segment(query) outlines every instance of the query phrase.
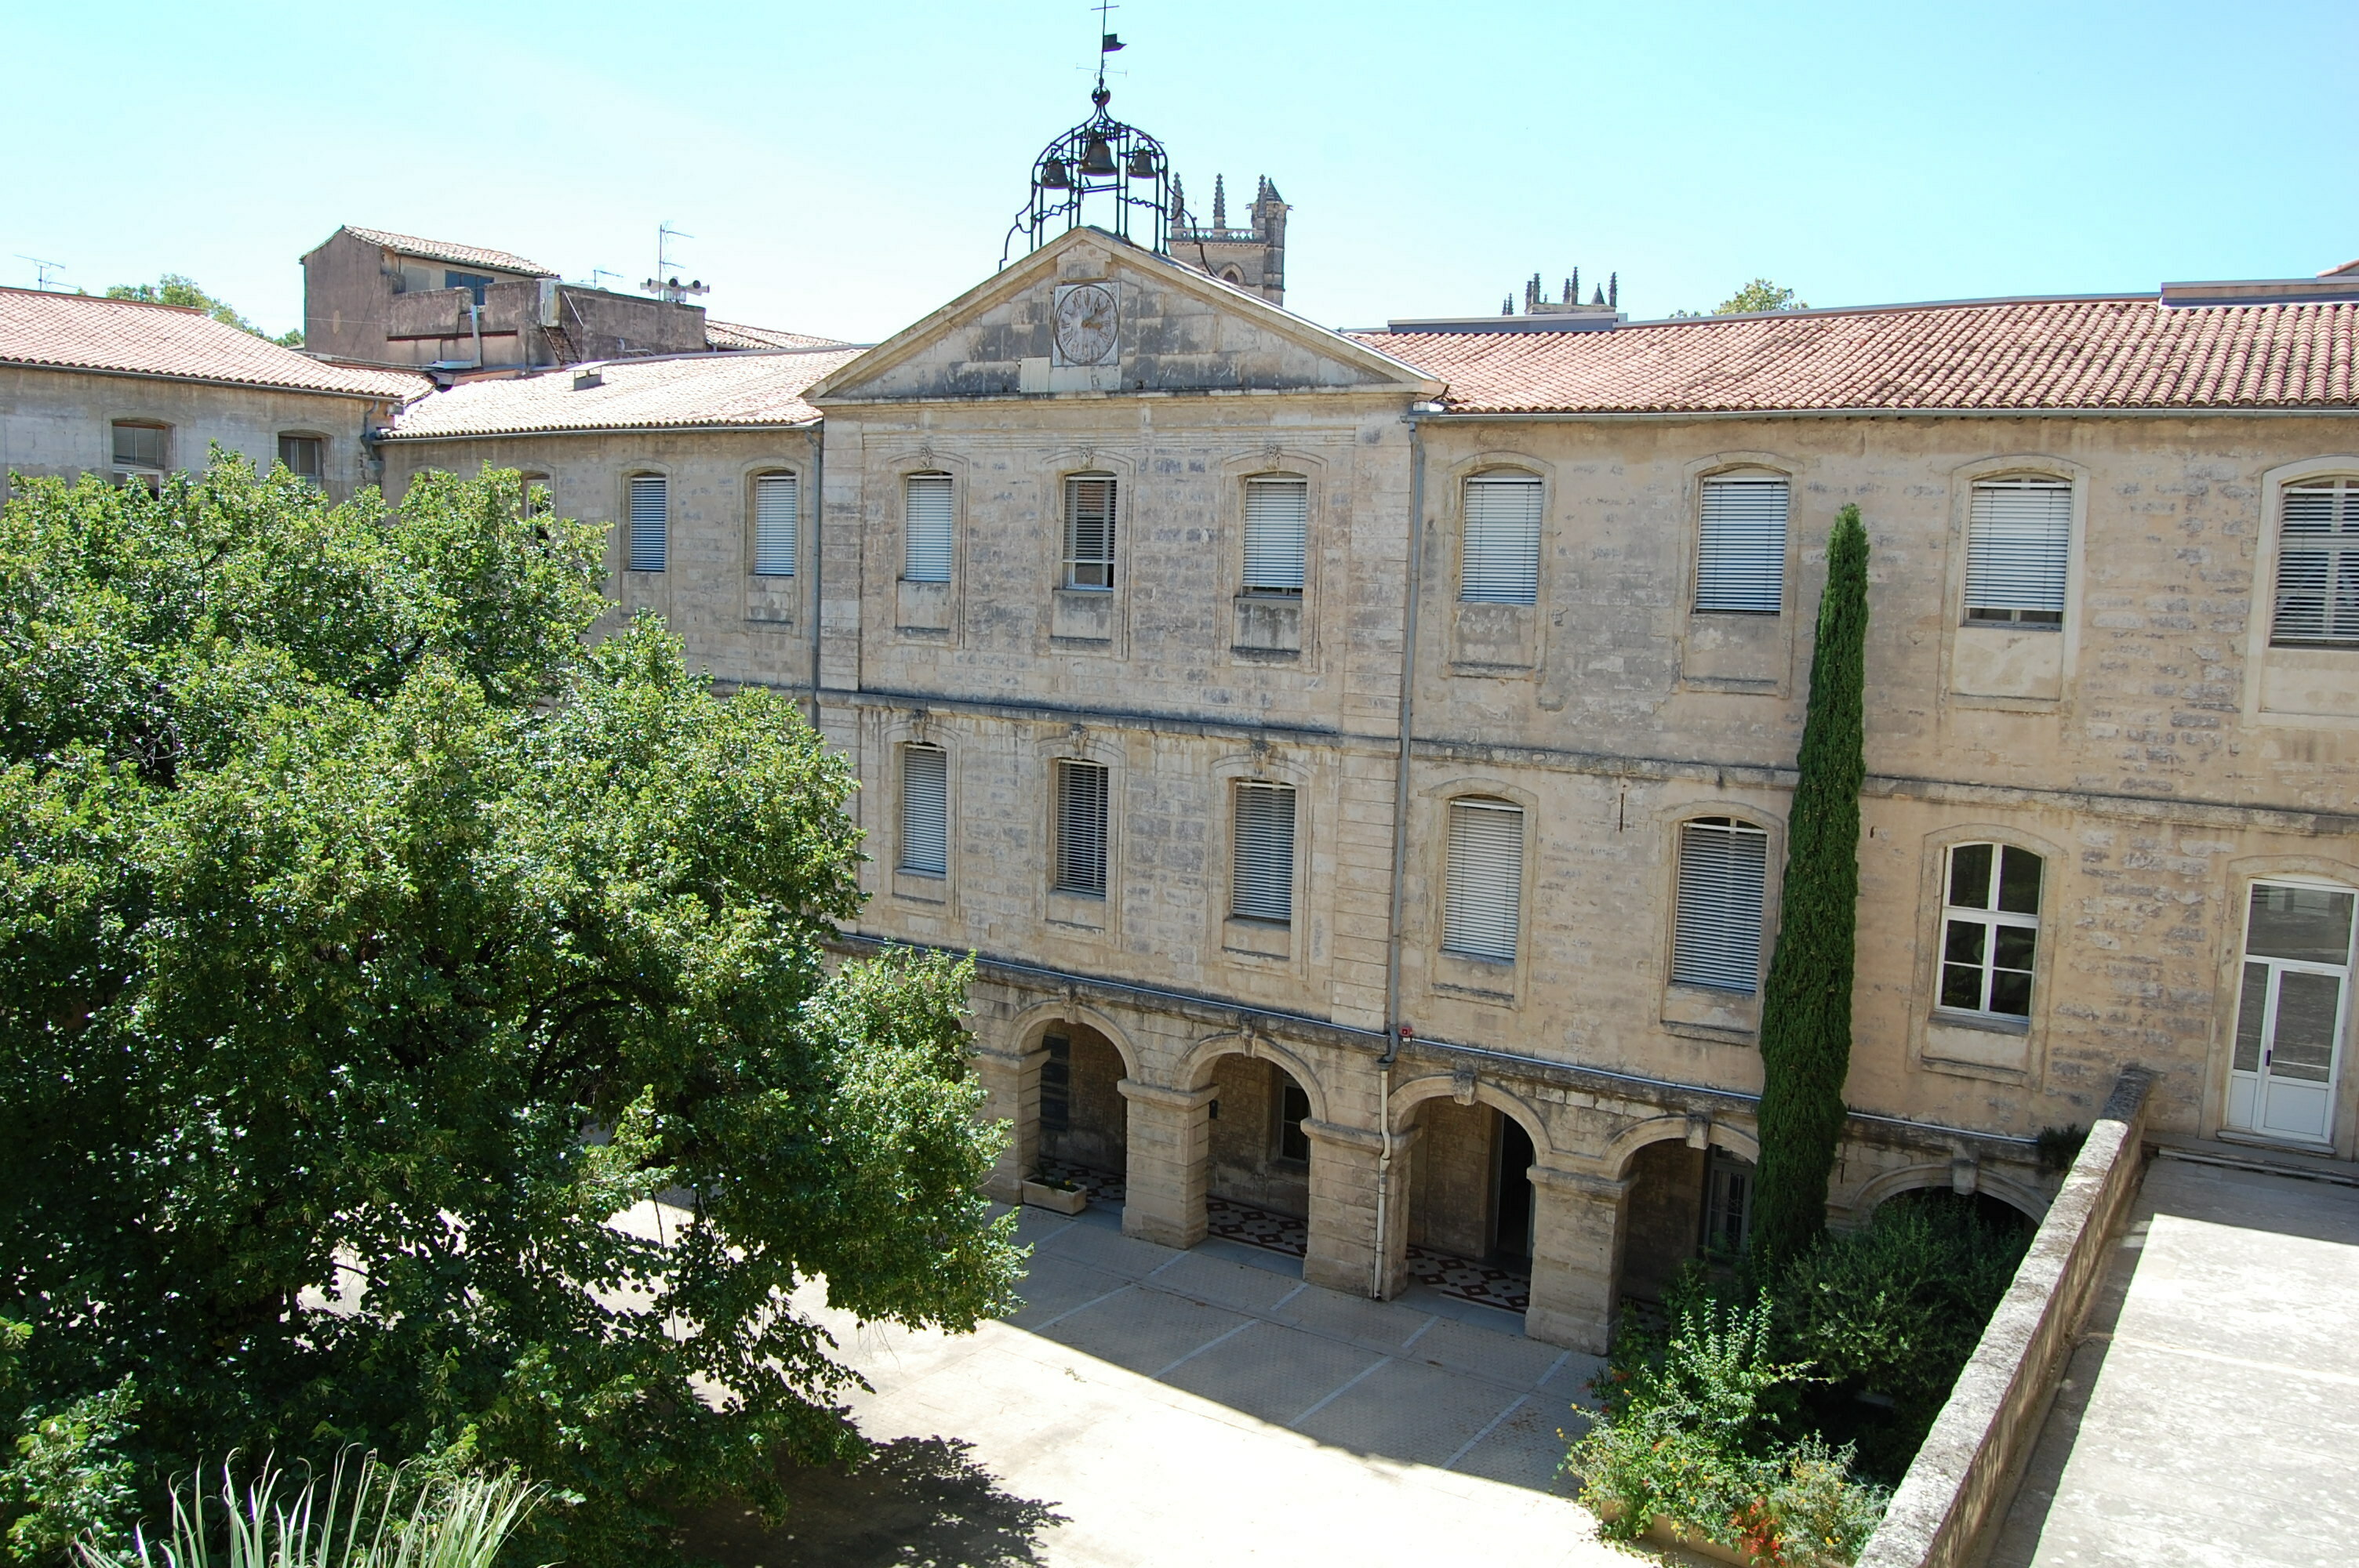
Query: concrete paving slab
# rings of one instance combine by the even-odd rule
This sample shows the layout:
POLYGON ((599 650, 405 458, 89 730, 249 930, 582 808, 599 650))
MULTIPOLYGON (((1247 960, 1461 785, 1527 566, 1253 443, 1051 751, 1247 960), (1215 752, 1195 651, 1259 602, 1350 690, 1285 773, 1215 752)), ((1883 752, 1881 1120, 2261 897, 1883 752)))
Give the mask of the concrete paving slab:
POLYGON ((2080 1345, 2071 1357, 2017 1493, 1987 1556, 1988 1568, 2121 1568, 2157 1563, 2254 1568, 2340 1568, 2359 1553, 2359 1188, 2180 1158, 2167 1152, 2151 1165, 2080 1345))
POLYGON ((1044 1238, 1035 1249, 1035 1258, 1053 1257, 1078 1262, 1136 1280, 1172 1260, 1173 1250, 1120 1234, 1118 1230, 1090 1223, 1077 1223, 1044 1238))
POLYGON ((1122 1368, 1151 1376, 1253 1321, 1245 1316, 1159 1290, 1134 1287, 1038 1331, 1060 1343, 1122 1368))
POLYGON ((1020 1288, 1026 1305, 1009 1320, 1025 1328, 1036 1327, 1108 1293, 1136 1282, 1131 1276, 1114 1273, 1062 1258, 1036 1252, 1020 1288))
POLYGON ((1523 1399, 1450 1466, 1453 1470, 1538 1490, 1556 1490, 1571 1496, 1575 1488, 1571 1481, 1556 1474, 1569 1443, 1560 1433, 1582 1429, 1569 1409, 1546 1396, 1532 1395, 1523 1399))
POLYGON ((1359 1452, 1378 1454, 1440 1466, 1457 1456, 1522 1397, 1487 1381, 1455 1375, 1422 1362, 1387 1360, 1333 1396, 1326 1404, 1292 1423, 1303 1434, 1359 1452))
POLYGON ((1383 1359, 1374 1352, 1259 1320, 1228 1340, 1210 1347, 1166 1374, 1162 1381, 1280 1426, 1301 1415, 1383 1359))
POLYGON ((1276 1321, 1333 1338, 1361 1345, 1386 1355, 1401 1352, 1417 1336, 1433 1326, 1437 1319, 1393 1303, 1378 1302, 1313 1286, 1290 1299, 1269 1314, 1276 1321))
POLYGON ((1453 1371, 1466 1373, 1517 1390, 1532 1390, 1573 1354, 1561 1348, 1518 1336, 1514 1337, 1457 1321, 1440 1321, 1416 1337, 1415 1344, 1401 1354, 1453 1371))
POLYGON ((1190 1250, 1155 1271, 1156 1288, 1241 1311, 1266 1313, 1301 1288, 1300 1279, 1190 1250))

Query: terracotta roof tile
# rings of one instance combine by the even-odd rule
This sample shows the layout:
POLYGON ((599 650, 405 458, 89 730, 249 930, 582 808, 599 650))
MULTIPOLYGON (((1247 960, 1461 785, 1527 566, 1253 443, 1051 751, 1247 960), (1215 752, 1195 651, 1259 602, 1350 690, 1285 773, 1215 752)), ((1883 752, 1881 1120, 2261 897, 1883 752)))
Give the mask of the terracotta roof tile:
POLYGON ((2166 308, 2149 297, 2006 301, 1707 318, 1583 331, 1350 334, 1450 384, 1444 405, 1453 412, 1684 413, 1817 410, 2212 409, 2359 406, 2359 302, 2166 308))
POLYGON ((386 435, 394 439, 612 428, 735 426, 760 427, 810 423, 821 414, 801 397, 805 389, 866 350, 849 345, 827 350, 732 351, 579 365, 521 378, 467 383, 421 400, 407 408, 386 435), (576 388, 577 374, 595 369, 601 384, 576 388))
POLYGON ((387 369, 364 369, 321 362, 212 319, 190 308, 15 288, 0 288, 0 362, 129 373, 401 400, 431 390, 432 379, 420 373, 387 369))
POLYGON ((716 350, 792 349, 843 346, 842 340, 742 324, 718 321, 707 318, 706 335, 709 347, 716 350))
POLYGON ((342 231, 365 243, 377 244, 401 253, 462 265, 476 265, 540 276, 556 276, 554 270, 508 252, 387 232, 345 225, 342 231))

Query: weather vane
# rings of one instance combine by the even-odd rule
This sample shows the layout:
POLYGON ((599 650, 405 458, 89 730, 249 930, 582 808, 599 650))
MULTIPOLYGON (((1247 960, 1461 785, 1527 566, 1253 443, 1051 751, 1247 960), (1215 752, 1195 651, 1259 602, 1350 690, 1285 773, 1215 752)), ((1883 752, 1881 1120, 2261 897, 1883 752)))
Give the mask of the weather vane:
POLYGON ((1161 143, 1147 133, 1114 119, 1106 109, 1112 94, 1106 85, 1105 58, 1125 47, 1109 25, 1114 0, 1097 0, 1100 48, 1091 117, 1051 142, 1035 160, 1028 203, 1017 214, 1004 243, 1001 265, 1007 264, 1021 235, 1027 252, 1038 248, 1056 232, 1081 225, 1089 197, 1105 197, 1110 231, 1122 239, 1147 244, 1158 253, 1167 252, 1172 205, 1169 160, 1161 143), (1135 211, 1146 220, 1147 232, 1134 239, 1132 225, 1135 211))

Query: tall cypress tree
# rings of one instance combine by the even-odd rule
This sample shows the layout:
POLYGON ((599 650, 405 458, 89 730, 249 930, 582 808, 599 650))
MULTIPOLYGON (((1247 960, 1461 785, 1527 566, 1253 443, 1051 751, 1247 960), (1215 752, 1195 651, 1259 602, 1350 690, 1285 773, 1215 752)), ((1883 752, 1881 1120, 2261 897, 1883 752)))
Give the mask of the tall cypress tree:
POLYGON ((1858 892, 1859 795, 1864 773, 1864 670, 1868 544, 1856 505, 1843 507, 1830 536, 1827 577, 1817 623, 1810 687, 1789 825, 1781 925, 1764 998, 1760 1041, 1766 1078, 1758 1121, 1761 1150, 1752 1228, 1754 1253, 1770 1263, 1806 1249, 1824 1229, 1826 1196, 1845 1111, 1843 1094, 1850 1056, 1858 892))

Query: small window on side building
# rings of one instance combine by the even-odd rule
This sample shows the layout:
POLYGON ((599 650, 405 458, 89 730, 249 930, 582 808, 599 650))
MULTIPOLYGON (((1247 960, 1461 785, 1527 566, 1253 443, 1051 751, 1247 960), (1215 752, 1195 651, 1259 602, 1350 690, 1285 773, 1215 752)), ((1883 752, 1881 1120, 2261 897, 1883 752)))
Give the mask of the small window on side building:
POLYGON ((277 460, 291 474, 314 485, 321 484, 324 475, 324 438, 316 436, 285 433, 277 437, 277 460))
POLYGON ((112 466, 127 473, 159 475, 169 464, 169 428, 164 425, 134 421, 114 421, 112 426, 112 466))

